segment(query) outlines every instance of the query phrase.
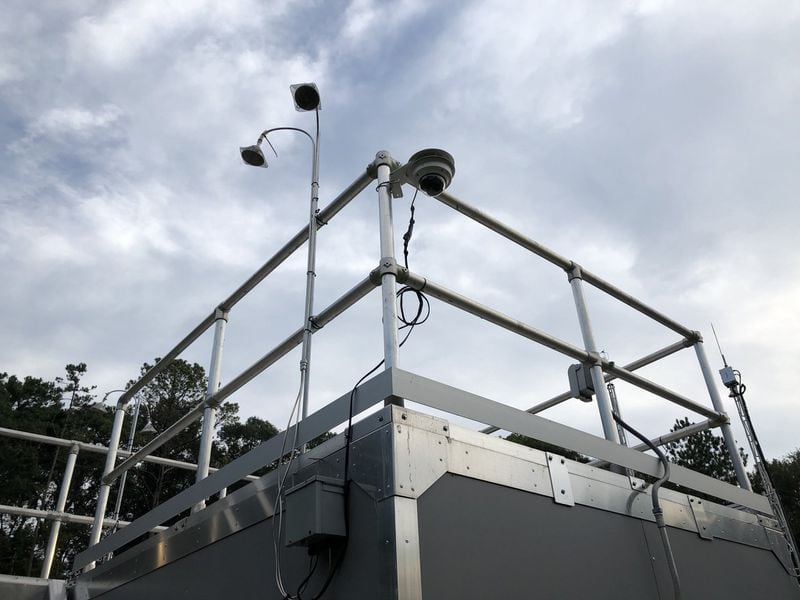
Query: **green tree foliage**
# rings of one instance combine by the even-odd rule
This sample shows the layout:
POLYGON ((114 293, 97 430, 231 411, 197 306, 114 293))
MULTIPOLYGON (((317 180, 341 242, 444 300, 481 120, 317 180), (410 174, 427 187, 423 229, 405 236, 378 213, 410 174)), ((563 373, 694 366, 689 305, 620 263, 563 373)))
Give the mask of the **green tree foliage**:
MULTIPOLYGON (((62 438, 107 445, 114 413, 113 405, 97 411, 92 405, 96 399, 93 390, 80 383, 87 370, 85 364, 67 365, 65 376, 51 382, 37 378, 0 374, 0 426, 62 438)), ((54 508, 68 453, 67 449, 0 436, 0 503, 48 510, 54 508)), ((152 437, 140 431, 150 414, 154 426, 160 433, 203 399, 206 391, 205 370, 199 365, 176 359, 132 400, 130 408, 140 399, 142 403, 133 449, 139 448, 152 437)), ((38 576, 51 523, 29 518, 0 514, 0 573, 38 576)), ((195 471, 142 463, 129 471, 120 513, 120 519, 135 518, 194 483, 195 471)), ((212 466, 222 466, 276 434, 278 430, 267 421, 252 416, 243 423, 239 420, 237 403, 225 403, 217 413, 218 438, 212 447, 212 466)), ((105 455, 83 451, 79 454, 66 508, 66 512, 92 516, 105 455)), ((68 571, 75 554, 85 548, 90 528, 83 525, 63 524, 51 577, 61 577, 68 571)), ((200 426, 199 420, 158 450, 156 455, 192 463, 197 461, 200 426)), ((127 448, 132 418, 128 417, 124 422, 121 447, 127 448)), ((109 502, 109 515, 113 512, 118 490, 114 487, 109 502)), ((145 363, 140 371, 145 372, 152 366, 145 363)))
MULTIPOLYGON (((88 407, 93 399, 92 390, 80 382, 86 371, 86 364, 67 365, 65 376, 50 382, 34 377, 19 378, 13 375, 0 374, 0 425, 9 428, 92 443, 106 443, 111 421, 109 416, 88 407)), ((66 448, 0 437, 0 503, 40 509, 53 509, 68 453, 66 448)), ((27 575, 38 575, 49 527, 38 520, 0 514, 0 572, 27 575)), ((102 468, 103 456, 84 452, 77 461, 66 511, 80 514, 90 514, 97 491, 97 471, 102 468)), ((63 524, 61 538, 62 548, 67 550, 85 542, 85 526, 63 524)), ((61 564, 57 561, 53 568, 55 573, 61 572, 61 564)))
MULTIPOLYGON (((779 459, 773 459, 768 465, 768 472, 773 485, 780 499, 789 526, 796 542, 800 540, 800 447, 779 459)), ((759 476, 754 473, 751 477, 754 490, 759 493, 764 493, 764 487, 759 476)))
MULTIPOLYGON (((729 483, 737 484, 736 474, 729 453, 722 437, 715 435, 710 429, 702 432, 694 434, 676 442, 671 443, 666 446, 666 455, 671 462, 729 483)), ((688 418, 677 419, 671 431, 682 429, 692 424, 688 418)), ((738 449, 743 462, 746 466, 748 457, 743 448, 738 449)))

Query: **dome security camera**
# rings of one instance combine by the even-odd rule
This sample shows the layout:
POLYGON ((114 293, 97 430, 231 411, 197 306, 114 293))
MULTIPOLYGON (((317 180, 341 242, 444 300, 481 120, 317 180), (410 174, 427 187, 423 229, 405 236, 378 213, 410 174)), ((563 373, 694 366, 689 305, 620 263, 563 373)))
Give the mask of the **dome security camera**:
POLYGON ((453 157, 446 151, 439 149, 425 149, 414 154, 409 160, 405 168, 405 173, 407 181, 430 196, 436 196, 442 193, 449 185, 455 173, 455 166, 453 157))

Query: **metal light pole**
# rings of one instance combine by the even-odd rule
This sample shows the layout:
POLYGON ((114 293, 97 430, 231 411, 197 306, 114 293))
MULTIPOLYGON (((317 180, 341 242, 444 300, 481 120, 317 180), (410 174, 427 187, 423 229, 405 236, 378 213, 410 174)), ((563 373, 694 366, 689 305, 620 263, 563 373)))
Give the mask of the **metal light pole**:
MULTIPOLYGON (((147 422, 140 432, 145 433, 155 433, 155 429, 152 424, 152 420, 149 405, 143 400, 141 396, 137 396, 136 402, 134 406, 128 442, 126 449, 129 454, 131 453, 134 445, 135 436, 137 432, 137 426, 141 406, 143 402, 147 410, 148 416, 147 422)), ((121 505, 124 494, 128 471, 126 471, 121 475, 112 519, 117 522, 120 517, 121 505)))
POLYGON ((301 112, 314 111, 316 119, 316 129, 314 138, 304 129, 292 127, 279 127, 266 130, 261 134, 255 145, 239 148, 244 161, 252 166, 267 168, 267 163, 260 145, 266 141, 277 155, 274 148, 267 138, 268 134, 277 131, 296 131, 308 137, 312 144, 312 163, 311 192, 308 237, 309 241, 304 316, 304 329, 300 367, 303 381, 301 413, 302 419, 307 418, 310 380, 311 342, 314 326, 312 315, 313 310, 317 230, 319 226, 318 217, 319 165, 320 132, 319 125, 320 96, 316 85, 312 83, 304 83, 290 86, 296 109, 301 112))

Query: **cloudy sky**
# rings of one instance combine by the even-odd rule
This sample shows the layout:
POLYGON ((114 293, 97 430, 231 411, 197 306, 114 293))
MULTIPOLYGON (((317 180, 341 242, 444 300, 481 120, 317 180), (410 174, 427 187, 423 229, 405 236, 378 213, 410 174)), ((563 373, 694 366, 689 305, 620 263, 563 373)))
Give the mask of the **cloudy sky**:
MULTIPOLYGON (((0 258, 2 262, 0 372, 53 378, 66 363, 84 361, 98 393, 121 387, 144 361, 163 354, 304 225, 307 218, 310 148, 303 136, 275 134, 278 156, 267 171, 244 166, 237 152, 270 126, 313 127, 313 115, 294 111, 287 85, 315 80, 322 93, 321 205, 328 204, 384 148, 402 162, 422 147, 442 147, 454 155, 458 168, 450 192, 509 223, 705 335, 715 370, 722 366, 708 325, 714 321, 727 357, 744 374, 752 414, 769 457, 800 447, 796 341, 800 335, 800 254, 797 250, 800 178, 800 5, 794 2, 542 1, 537 2, 309 1, 6 1, 0 31, 0 258)), ((565 273, 498 238, 427 197, 419 197, 410 261, 413 270, 573 343, 582 343, 565 273)), ((433 300, 433 314, 401 351, 400 366, 523 408, 566 390, 568 360, 433 300)), ((223 380, 228 381, 303 323, 304 250, 234 308, 223 361, 223 380)), ((375 292, 314 337, 311 410, 345 392, 382 357, 379 295, 375 292)), ((377 198, 371 186, 319 234, 317 311, 345 291, 378 263, 377 198)), ((676 335, 591 290, 588 297, 599 345, 620 364, 678 340, 676 335)), ((243 412, 284 424, 298 384, 298 350, 235 396, 243 412)), ((652 436, 664 433, 685 411, 620 383, 618 391, 626 418, 652 436)), ((692 351, 686 351, 641 373, 704 403, 709 402, 692 351)), ((600 429, 595 405, 572 401, 544 415, 597 434, 600 429)), ((207 333, 184 357, 208 365, 211 339, 207 333)), ((410 193, 394 205, 398 240, 407 223, 410 193)))

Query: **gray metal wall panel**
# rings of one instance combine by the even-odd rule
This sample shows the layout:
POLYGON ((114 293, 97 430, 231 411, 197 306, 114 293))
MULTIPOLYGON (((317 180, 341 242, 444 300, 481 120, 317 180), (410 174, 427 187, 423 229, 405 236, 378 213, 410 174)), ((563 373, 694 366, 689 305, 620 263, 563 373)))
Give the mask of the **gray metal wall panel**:
POLYGON ((558 598, 637 599, 658 597, 640 521, 601 511, 555 504, 552 499, 493 484, 448 474, 418 499, 422 568, 423 594, 425 598, 458 598, 462 600, 483 600, 487 598, 558 598))
MULTIPOLYGON (((275 584, 272 539, 272 520, 271 518, 206 546, 187 556, 116 588, 94 597, 106 600, 125 600, 195 598, 235 598, 239 600, 279 600, 283 598, 278 592, 275 584)), ((376 502, 355 485, 351 494, 351 513, 360 517, 351 522, 351 534, 346 557, 325 596, 325 600, 361 598, 389 598, 387 591, 381 591, 381 560, 376 502)), ((305 548, 286 548, 283 557, 285 581, 292 591, 307 573, 309 559, 305 548)), ((310 597, 320 589, 328 572, 329 560, 327 554, 320 562, 307 591, 310 597)))
MULTIPOLYGON (((672 599, 672 591, 655 525, 613 513, 580 506, 571 507, 555 504, 550 498, 448 473, 418 499, 423 597, 464 599, 513 598, 561 599, 582 598, 617 600, 672 599)), ((669 529, 685 590, 684 599, 800 599, 800 588, 790 579, 772 552, 722 540, 706 541, 693 533, 669 529)))
MULTIPOLYGON (((800 600, 800 586, 787 573, 771 551, 720 539, 706 540, 690 532, 669 528, 670 540, 681 580, 685 600, 699 599, 708 600, 800 600)), ((655 564, 658 582, 663 598, 671 598, 671 580, 663 559, 664 554, 657 529, 653 523, 643 523, 648 543, 656 558, 655 564)))

